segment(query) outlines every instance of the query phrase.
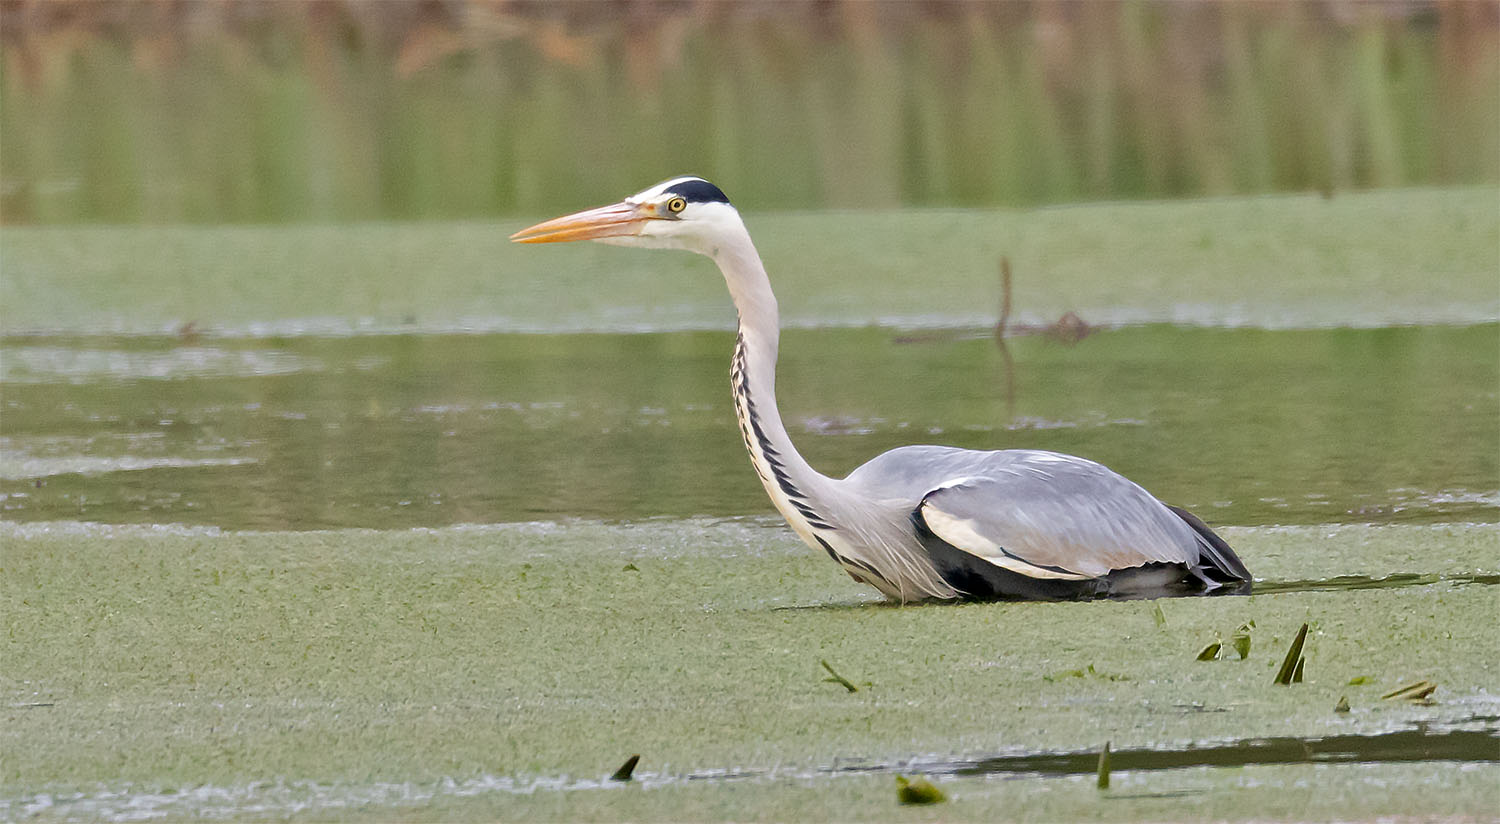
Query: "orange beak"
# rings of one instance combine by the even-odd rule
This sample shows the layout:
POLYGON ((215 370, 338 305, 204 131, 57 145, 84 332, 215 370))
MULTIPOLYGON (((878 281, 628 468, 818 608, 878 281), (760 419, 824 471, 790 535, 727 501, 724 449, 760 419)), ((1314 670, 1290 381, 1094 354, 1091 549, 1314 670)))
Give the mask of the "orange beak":
POLYGON ((563 242, 638 235, 647 221, 656 217, 654 204, 634 204, 623 201, 619 203, 583 211, 549 220, 519 231, 510 237, 513 242, 530 243, 563 242))

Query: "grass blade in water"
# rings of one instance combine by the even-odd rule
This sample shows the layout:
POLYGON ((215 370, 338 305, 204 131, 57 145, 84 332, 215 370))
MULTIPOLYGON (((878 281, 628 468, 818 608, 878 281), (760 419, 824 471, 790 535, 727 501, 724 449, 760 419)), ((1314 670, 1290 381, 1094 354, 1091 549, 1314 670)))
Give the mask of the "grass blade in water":
POLYGON ((853 693, 858 691, 858 687, 837 673, 829 664, 826 659, 820 661, 821 665, 831 676, 831 678, 823 679, 827 682, 831 682, 840 684, 846 688, 848 692, 853 693))
POLYGON ((1309 628, 1308 624, 1304 623, 1293 641, 1283 662, 1275 678, 1274 684, 1290 685, 1302 664, 1302 651, 1307 633, 1309 628))
POLYGON ((610 776, 610 780, 615 781, 624 782, 632 780, 633 772, 638 763, 640 758, 639 754, 633 755, 610 776))
POLYGON ((1097 787, 1102 790, 1109 788, 1111 767, 1110 760, 1110 742, 1106 742, 1100 754, 1096 771, 1097 777, 1097 787))
POLYGON ((1232 645, 1241 660, 1247 659, 1251 648, 1250 630, 1255 626, 1253 620, 1240 625, 1233 634, 1231 638, 1232 645))

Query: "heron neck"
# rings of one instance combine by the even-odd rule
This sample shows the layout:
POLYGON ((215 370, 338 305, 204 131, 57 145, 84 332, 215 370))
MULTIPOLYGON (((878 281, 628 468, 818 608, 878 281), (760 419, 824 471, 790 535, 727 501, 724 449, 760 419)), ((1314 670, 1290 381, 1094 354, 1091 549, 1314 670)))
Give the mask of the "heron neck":
POLYGON ((712 255, 724 274, 739 317, 738 334, 731 372, 733 393, 742 435, 754 466, 773 502, 792 527, 811 543, 813 528, 832 528, 833 481, 810 467, 793 445, 780 415, 775 394, 775 372, 779 343, 779 318, 776 300, 764 267, 747 233, 736 242, 715 248, 712 255))

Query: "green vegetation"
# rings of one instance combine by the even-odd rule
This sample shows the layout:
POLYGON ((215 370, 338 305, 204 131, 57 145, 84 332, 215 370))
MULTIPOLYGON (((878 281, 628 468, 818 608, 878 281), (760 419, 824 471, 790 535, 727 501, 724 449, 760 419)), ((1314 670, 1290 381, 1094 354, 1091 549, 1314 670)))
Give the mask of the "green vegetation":
POLYGON ((1274 679, 1274 683, 1280 685, 1288 685, 1302 682, 1302 672, 1305 659, 1303 648, 1308 633, 1309 625, 1303 624, 1289 647, 1283 662, 1274 679))
POLYGON ((1112 199, 1500 182, 1500 36, 1482 4, 1356 4, 1328 12, 1306 4, 1096 3, 1061 9, 1048 3, 729 4, 669 4, 621 14, 618 4, 443 3, 175 5, 50 1, 7 15, 7 37, 0 44, 0 212, 6 222, 207 223, 459 218, 556 211, 687 171, 708 175, 752 209, 1022 205, 1112 199))
POLYGON ((1251 648, 1251 631, 1254 627, 1254 621, 1248 621, 1237 628, 1231 636, 1231 642, 1240 660, 1248 659, 1251 648))
POLYGON ((1110 743, 1106 742, 1100 753, 1096 770, 1096 783, 1098 788, 1102 790, 1109 788, 1111 768, 1110 759, 1110 743))
POLYGON ((926 778, 919 776, 913 779, 909 779, 901 775, 896 775, 898 801, 904 805, 923 805, 940 803, 947 800, 946 795, 926 778))

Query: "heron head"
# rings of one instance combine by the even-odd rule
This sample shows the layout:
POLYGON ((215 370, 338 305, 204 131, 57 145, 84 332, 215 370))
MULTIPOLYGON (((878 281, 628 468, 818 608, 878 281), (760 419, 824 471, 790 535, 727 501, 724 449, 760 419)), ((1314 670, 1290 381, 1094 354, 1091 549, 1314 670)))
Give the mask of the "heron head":
POLYGON ((654 248, 678 248, 708 254, 716 238, 735 225, 742 227, 737 213, 719 187, 701 178, 686 176, 671 179, 610 205, 587 210, 546 221, 513 234, 510 240, 525 243, 536 243, 593 240, 620 245, 654 248))

